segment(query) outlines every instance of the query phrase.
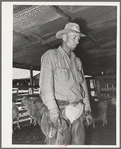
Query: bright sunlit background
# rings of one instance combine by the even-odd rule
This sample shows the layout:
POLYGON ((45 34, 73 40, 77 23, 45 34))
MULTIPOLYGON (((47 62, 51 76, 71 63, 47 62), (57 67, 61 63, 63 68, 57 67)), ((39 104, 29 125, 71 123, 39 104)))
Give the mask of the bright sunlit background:
MULTIPOLYGON (((25 69, 13 68, 12 71, 12 79, 19 79, 30 78, 30 70, 25 69)), ((39 71, 33 71, 33 76, 37 75, 37 74, 41 72, 39 71)))

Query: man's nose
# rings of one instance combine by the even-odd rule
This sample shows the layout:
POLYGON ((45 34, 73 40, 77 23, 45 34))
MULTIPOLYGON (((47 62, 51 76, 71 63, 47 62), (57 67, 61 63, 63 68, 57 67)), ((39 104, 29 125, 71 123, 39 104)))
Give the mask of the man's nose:
POLYGON ((79 40, 76 40, 76 44, 79 44, 79 40))

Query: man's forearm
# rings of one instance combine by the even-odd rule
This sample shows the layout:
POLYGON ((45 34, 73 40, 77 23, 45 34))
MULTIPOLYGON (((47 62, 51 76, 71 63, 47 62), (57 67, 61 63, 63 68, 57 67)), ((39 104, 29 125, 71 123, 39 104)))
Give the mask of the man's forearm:
POLYGON ((86 80, 84 80, 83 84, 82 82, 82 86, 83 88, 85 93, 85 97, 84 97, 83 101, 85 105, 85 111, 89 111, 87 110, 91 111, 91 108, 89 98, 88 91, 86 83, 86 80))
POLYGON ((42 56, 41 63, 41 67, 40 82, 40 92, 43 102, 48 108, 49 109, 57 108, 57 105, 55 99, 54 90, 54 86, 53 82, 54 84, 53 75, 53 68, 51 60, 48 53, 46 55, 45 54, 43 58, 42 56))

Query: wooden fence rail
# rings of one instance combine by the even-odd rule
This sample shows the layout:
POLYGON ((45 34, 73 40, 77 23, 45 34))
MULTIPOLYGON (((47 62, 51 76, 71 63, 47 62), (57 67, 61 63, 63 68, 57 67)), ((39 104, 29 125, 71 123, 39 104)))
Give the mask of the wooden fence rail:
MULTIPOLYGON (((14 103, 18 106, 19 112, 19 120, 20 126, 25 126, 32 125, 30 123, 31 117, 28 112, 25 106, 22 105, 21 102, 24 96, 34 97, 39 96, 39 88, 38 90, 36 89, 34 93, 33 91, 33 95, 29 95, 28 92, 28 90, 23 91, 25 90, 18 90, 18 88, 13 88, 12 101, 12 102, 16 102, 14 103)), ((17 124, 17 120, 14 120, 13 123, 13 127, 16 128, 15 125, 17 124)))

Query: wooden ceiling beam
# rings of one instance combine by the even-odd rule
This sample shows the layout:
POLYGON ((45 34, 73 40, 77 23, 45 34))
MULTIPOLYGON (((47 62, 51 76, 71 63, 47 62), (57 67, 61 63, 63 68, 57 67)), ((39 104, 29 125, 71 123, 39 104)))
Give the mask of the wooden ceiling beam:
POLYGON ((17 63, 13 62, 13 67, 16 68, 29 69, 30 69, 31 66, 26 64, 17 63))
POLYGON ((114 52, 112 53, 108 53, 96 54, 90 55, 90 58, 93 58, 91 59, 96 58, 102 58, 100 57, 105 58, 103 57, 107 58, 111 56, 115 56, 117 54, 114 52))
POLYGON ((61 6, 50 6, 50 8, 51 8, 55 11, 60 15, 66 19, 66 20, 71 21, 75 19, 70 13, 62 9, 61 6))
POLYGON ((31 65, 18 63, 14 62, 13 64, 13 68, 18 68, 25 69, 29 69, 30 71, 31 67, 33 67, 33 70, 40 70, 40 67, 39 66, 35 66, 31 65))
MULTIPOLYGON (((97 47, 95 44, 94 47, 95 48, 92 48, 96 50, 100 49, 98 50, 109 49, 108 47, 115 46, 116 45, 116 41, 114 40, 112 40, 112 41, 101 44, 101 42, 100 44, 101 40, 103 41, 103 39, 101 39, 99 40, 97 40, 97 45, 98 43, 97 47)), ((94 43, 88 41, 86 42, 85 42, 80 46, 85 49, 87 50, 85 51, 88 51, 93 50, 91 49, 90 49, 92 44, 94 43)), ((116 48, 115 47, 115 49, 116 49, 116 48)))
POLYGON ((114 55, 110 55, 109 57, 105 56, 104 57, 99 59, 100 58, 96 57, 92 59, 89 54, 89 58, 88 56, 86 59, 84 57, 83 61, 88 63, 88 65, 94 64, 92 65, 94 65, 98 63, 103 63, 108 62, 108 61, 113 63, 114 60, 115 62, 116 56, 114 55))
POLYGON ((49 41, 43 39, 43 38, 36 35, 31 35, 40 40, 41 40, 42 44, 47 44, 49 47, 54 48, 56 47, 54 46, 53 45, 49 43, 49 41))
POLYGON ((14 31, 13 30, 13 34, 18 37, 25 39, 31 43, 33 44, 40 43, 44 44, 45 43, 52 47, 54 46, 50 44, 48 43, 50 42, 47 42, 43 39, 40 37, 36 35, 33 35, 33 34, 30 36, 25 35, 21 33, 14 31))
POLYGON ((13 29, 13 35, 14 35, 21 38, 26 40, 31 43, 32 41, 30 37, 23 34, 15 31, 13 29))
POLYGON ((97 48, 89 50, 86 52, 89 54, 105 54, 112 53, 116 54, 116 48, 110 48, 112 49, 106 48, 108 49, 104 48, 106 49, 101 48, 103 49, 99 48, 101 49, 95 49, 97 48))
POLYGON ((104 44, 102 44, 101 43, 100 48, 105 48, 111 46, 116 45, 116 40, 115 40, 108 42, 104 44))
MULTIPOLYGON (((70 21, 74 21, 75 19, 75 17, 74 17, 68 12, 60 6, 50 6, 50 8, 52 8, 54 10, 63 17, 67 20, 70 21)), ((96 41, 92 35, 90 34, 88 33, 90 32, 86 32, 89 34, 90 39, 94 41, 95 43, 96 41)))
POLYGON ((52 42, 58 39, 55 38, 55 36, 53 36, 49 38, 46 40, 45 40, 42 38, 36 35, 32 35, 33 37, 37 39, 37 41, 36 42, 32 42, 27 45, 19 47, 20 48, 14 47, 14 51, 20 51, 20 49, 27 48, 32 46, 36 46, 35 47, 39 45, 40 44, 41 45, 45 45, 46 43, 49 47, 53 48, 56 46, 50 43, 51 42, 52 42))
MULTIPOLYGON (((34 44, 34 45, 37 44, 38 46, 38 43, 45 45, 44 44, 50 45, 48 46, 52 48, 56 47, 49 43, 50 42, 49 38, 47 41, 36 35, 27 36, 23 34, 13 31, 13 33, 14 35, 23 39, 25 39, 31 43, 27 45, 22 47, 16 48, 15 49, 16 52, 18 48, 20 51, 20 48, 25 48, 34 44)), ((53 39, 53 41, 54 41, 54 40, 53 39)))
MULTIPOLYGON (((91 23, 88 24, 88 27, 94 26, 94 24, 100 25, 101 23, 102 27, 107 26, 108 25, 104 23, 108 22, 106 21, 110 19, 110 21, 115 19, 116 17, 116 13, 112 12, 111 14, 107 15, 100 20, 96 20, 95 22, 91 23)), ((60 6, 49 6, 53 9, 59 14, 64 17, 69 21, 73 21, 75 19, 70 13, 65 10, 60 6)), ((92 42, 98 43, 97 42, 97 41, 88 31, 87 33, 88 35, 92 42)), ((112 25, 112 23, 109 24, 112 25)), ((114 23, 113 25, 115 25, 114 23)))
POLYGON ((115 19, 116 19, 117 14, 116 10, 115 12, 112 12, 106 15, 101 18, 97 19, 94 21, 90 23, 89 22, 87 26, 90 28, 94 28, 95 30, 95 27, 100 27, 98 26, 102 27, 107 26, 108 28, 108 25, 113 26, 111 25, 116 25, 116 21, 115 24, 112 24, 115 19), (111 23, 111 21, 112 21, 112 22, 111 23))

